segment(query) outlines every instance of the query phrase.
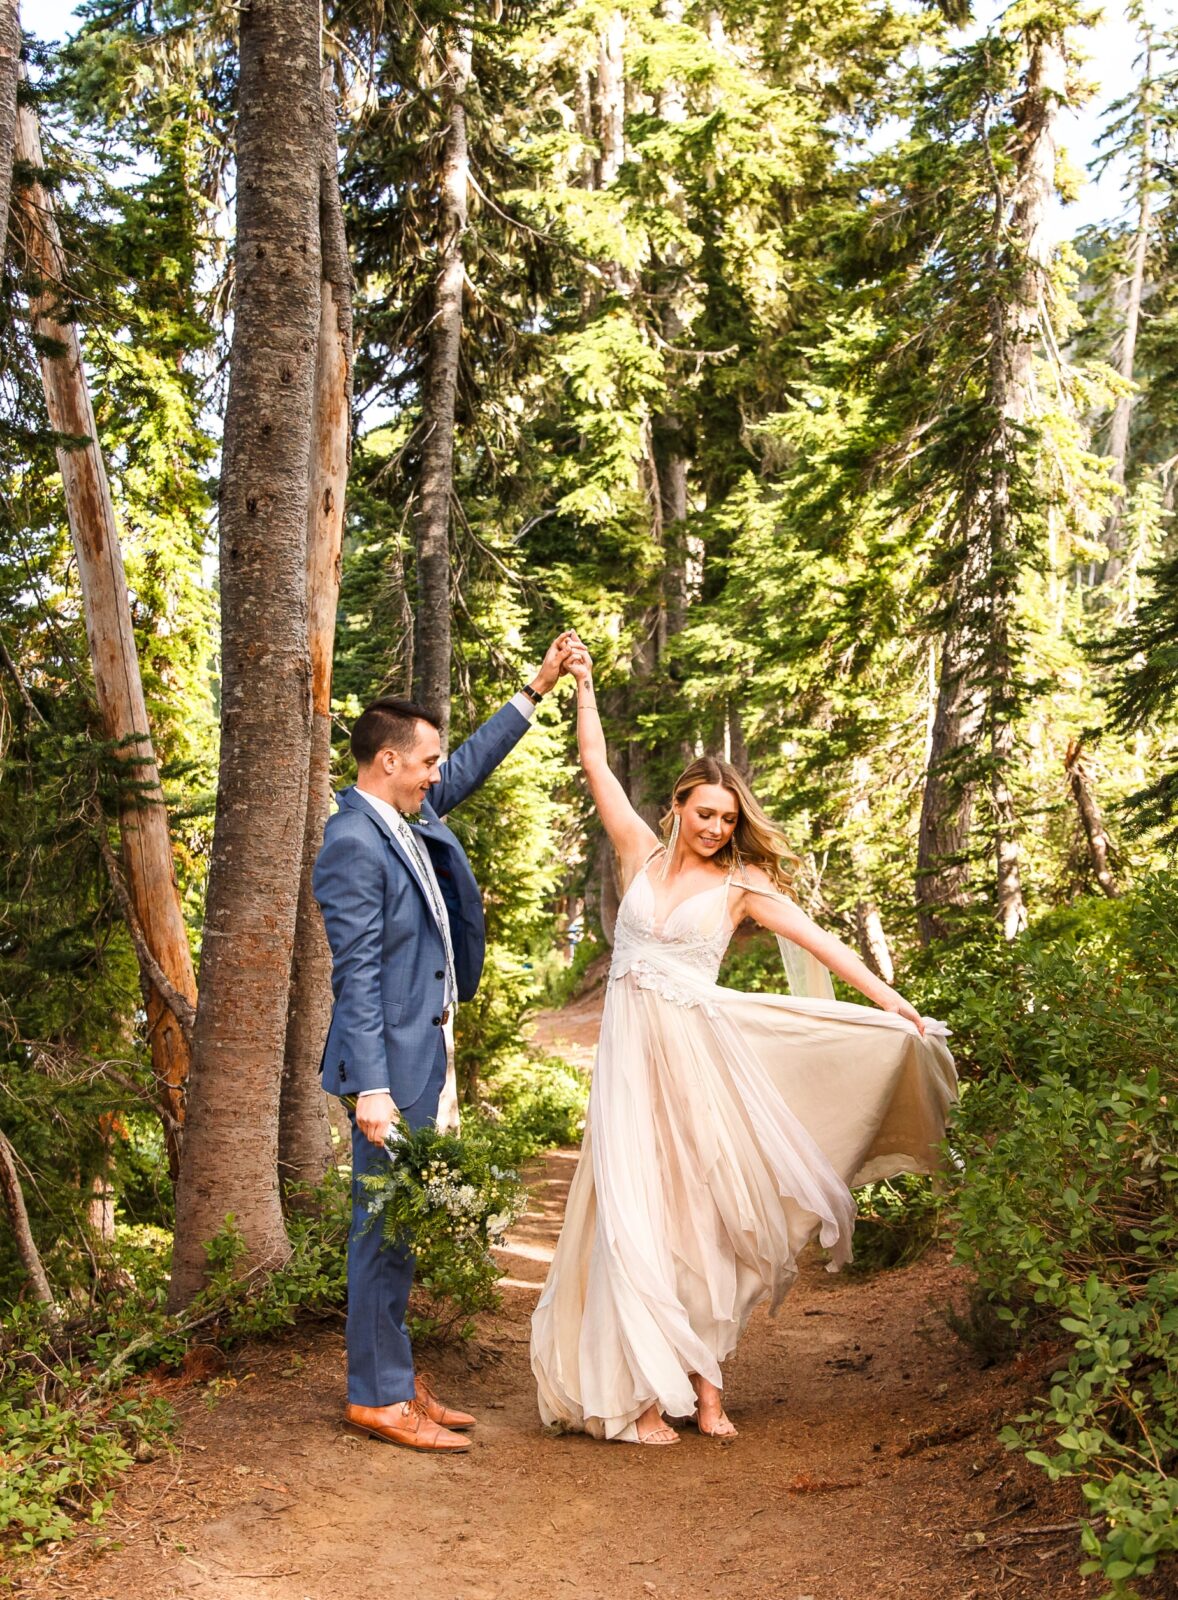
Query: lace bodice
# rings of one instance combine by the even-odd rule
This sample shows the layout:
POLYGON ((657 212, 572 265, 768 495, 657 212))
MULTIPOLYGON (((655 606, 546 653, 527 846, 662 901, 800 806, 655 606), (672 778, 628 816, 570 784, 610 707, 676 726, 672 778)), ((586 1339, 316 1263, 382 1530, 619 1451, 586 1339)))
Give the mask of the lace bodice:
POLYGON ((657 925, 655 892, 645 868, 638 873, 621 900, 616 924, 613 955, 609 976, 611 984, 631 973, 639 987, 655 990, 676 1004, 709 1007, 707 988, 715 984, 733 930, 728 911, 730 876, 713 888, 691 895, 671 910, 661 927, 657 925))

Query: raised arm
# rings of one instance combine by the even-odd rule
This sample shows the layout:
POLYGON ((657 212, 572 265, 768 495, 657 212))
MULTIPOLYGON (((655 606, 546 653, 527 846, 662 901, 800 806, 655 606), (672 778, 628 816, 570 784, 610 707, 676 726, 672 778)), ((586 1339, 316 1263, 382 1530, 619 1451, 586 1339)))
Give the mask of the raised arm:
POLYGON ((923 1036, 925 1030, 924 1023, 916 1010, 867 966, 851 948, 816 924, 795 902, 775 890, 766 874, 751 867, 744 882, 733 886, 743 893, 743 911, 768 930, 781 935, 810 952, 832 972, 849 983, 880 1009, 898 1014, 914 1024, 923 1036))
POLYGON ((580 764, 587 778, 594 803, 608 836, 622 862, 627 877, 631 876, 659 843, 655 833, 633 808, 620 782, 609 767, 605 740, 596 703, 592 675, 592 662, 586 647, 577 643, 569 655, 568 668, 577 685, 577 733, 580 764))
MULTIPOLYGON (((527 731, 531 720, 512 701, 502 707, 466 739, 440 766, 438 776, 428 794, 429 802, 441 817, 447 815, 480 787, 527 731)), ((572 631, 564 631, 553 641, 530 685, 535 699, 551 691, 565 667, 572 631)), ((517 696, 527 710, 527 701, 517 696)))

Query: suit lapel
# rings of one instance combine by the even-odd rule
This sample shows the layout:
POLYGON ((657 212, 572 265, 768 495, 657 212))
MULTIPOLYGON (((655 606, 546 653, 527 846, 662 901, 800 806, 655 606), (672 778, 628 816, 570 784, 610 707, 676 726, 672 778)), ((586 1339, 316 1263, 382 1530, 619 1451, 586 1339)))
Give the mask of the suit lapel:
POLYGON ((337 802, 341 807, 359 811, 377 827, 403 866, 420 893, 429 913, 433 917, 433 908, 417 867, 411 860, 406 848, 386 820, 358 794, 353 786, 342 791, 337 796, 337 802))

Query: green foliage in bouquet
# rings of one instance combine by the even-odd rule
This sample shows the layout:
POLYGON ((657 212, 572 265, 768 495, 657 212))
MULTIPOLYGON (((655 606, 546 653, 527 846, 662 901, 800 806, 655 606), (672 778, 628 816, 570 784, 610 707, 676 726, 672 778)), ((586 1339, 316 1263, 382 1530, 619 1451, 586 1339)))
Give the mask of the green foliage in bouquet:
POLYGON ((385 1169, 361 1176, 372 1226, 379 1226, 386 1248, 410 1247, 417 1259, 414 1310, 407 1322, 416 1339, 458 1334, 464 1338, 474 1330, 470 1318, 497 1305, 496 1285, 501 1272, 490 1250, 522 1212, 527 1196, 516 1171, 501 1163, 509 1159, 496 1126, 467 1115, 462 1136, 440 1132, 429 1123, 419 1130, 395 1129, 388 1144, 389 1160, 385 1169))

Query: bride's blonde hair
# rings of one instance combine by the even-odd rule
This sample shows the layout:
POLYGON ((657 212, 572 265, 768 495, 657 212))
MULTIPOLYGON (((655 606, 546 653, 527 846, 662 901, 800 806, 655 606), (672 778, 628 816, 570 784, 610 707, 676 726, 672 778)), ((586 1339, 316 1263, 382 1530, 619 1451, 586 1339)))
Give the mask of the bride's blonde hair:
MULTIPOLYGON (((741 775, 730 763, 704 755, 692 762, 679 777, 673 788, 673 800, 682 805, 694 789, 706 784, 721 786, 737 798, 738 821, 730 839, 712 858, 723 867, 749 865, 762 868, 778 890, 793 895, 792 882, 800 862, 790 849, 784 835, 767 815, 741 775)), ((671 808, 661 820, 660 827, 665 840, 669 837, 675 814, 671 808)))

